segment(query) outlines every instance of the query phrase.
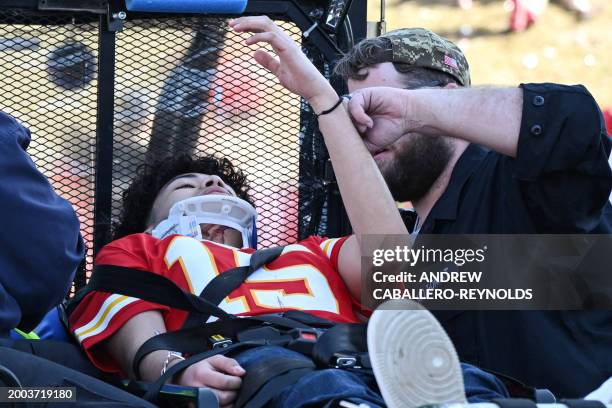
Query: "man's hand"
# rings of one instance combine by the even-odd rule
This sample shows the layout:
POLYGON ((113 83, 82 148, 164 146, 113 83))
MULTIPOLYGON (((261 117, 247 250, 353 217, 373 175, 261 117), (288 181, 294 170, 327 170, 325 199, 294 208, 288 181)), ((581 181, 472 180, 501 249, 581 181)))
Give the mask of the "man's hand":
POLYGON ((243 17, 230 21, 229 25, 237 32, 249 32, 254 34, 245 41, 248 46, 260 43, 267 43, 271 45, 278 58, 261 49, 255 51, 254 57, 257 62, 274 74, 285 88, 303 97, 312 105, 315 110, 321 106, 325 109, 331 94, 337 99, 336 93, 328 82, 311 63, 298 46, 285 32, 266 16, 259 16, 255 17, 243 17))
POLYGON ((516 157, 517 147, 521 122, 523 101, 523 91, 519 88, 469 88, 449 89, 431 88, 412 90, 382 87, 360 89, 353 93, 348 105, 349 114, 371 153, 376 153, 393 143, 403 135, 413 132, 427 135, 451 137, 484 146, 507 156, 516 157))
POLYGON ((220 355, 215 355, 192 365, 187 368, 181 373, 177 379, 177 383, 180 385, 196 387, 208 387, 217 395, 221 408, 230 408, 236 399, 241 385, 241 377, 245 374, 245 370, 233 359, 220 355))
POLYGON ((395 88, 383 87, 361 89, 351 94, 351 98, 348 103, 348 110, 355 125, 364 138, 365 145, 371 153, 375 153, 390 145, 406 133, 422 130, 423 125, 410 102, 410 91, 395 88))

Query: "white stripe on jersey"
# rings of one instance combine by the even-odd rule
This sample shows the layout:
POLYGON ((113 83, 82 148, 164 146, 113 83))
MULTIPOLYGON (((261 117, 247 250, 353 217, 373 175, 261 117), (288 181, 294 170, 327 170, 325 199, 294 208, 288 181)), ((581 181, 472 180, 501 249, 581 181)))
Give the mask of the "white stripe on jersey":
POLYGON ((312 251, 306 247, 302 245, 296 244, 292 244, 284 247, 281 256, 291 252, 301 251, 311 253, 312 255, 312 251))
POLYGON ((336 244, 341 238, 336 238, 332 239, 329 239, 322 242, 321 242, 320 246, 323 251, 330 260, 331 258, 332 252, 334 247, 336 244))
POLYGON ((79 343, 82 343, 85 339, 98 334, 105 330, 113 317, 123 308, 139 299, 122 295, 113 294, 106 299, 95 316, 90 322, 74 331, 79 343))

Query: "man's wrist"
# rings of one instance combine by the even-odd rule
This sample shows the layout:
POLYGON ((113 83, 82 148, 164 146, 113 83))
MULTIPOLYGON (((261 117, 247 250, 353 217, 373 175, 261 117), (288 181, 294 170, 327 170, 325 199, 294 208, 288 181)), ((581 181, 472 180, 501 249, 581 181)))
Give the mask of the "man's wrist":
POLYGON ((185 360, 185 359, 181 353, 173 351, 168 351, 167 355, 160 372, 160 376, 163 376, 170 367, 180 362, 185 360))
POLYGON ((139 368, 139 373, 134 373, 137 377, 142 379, 146 381, 153 381, 159 378, 161 370, 163 369, 164 363, 168 355, 168 350, 158 350, 153 352, 152 352, 142 358, 139 368))
POLYGON ((331 108, 338 100, 338 95, 330 85, 327 89, 308 99, 308 102, 311 106, 316 114, 319 114, 324 111, 331 108))
POLYGON ((403 105, 405 108, 404 117, 406 122, 404 127, 411 131, 426 135, 440 135, 442 130, 439 127, 440 123, 436 116, 436 112, 440 111, 443 101, 446 96, 444 90, 436 89, 421 89, 405 92, 403 95, 403 105))

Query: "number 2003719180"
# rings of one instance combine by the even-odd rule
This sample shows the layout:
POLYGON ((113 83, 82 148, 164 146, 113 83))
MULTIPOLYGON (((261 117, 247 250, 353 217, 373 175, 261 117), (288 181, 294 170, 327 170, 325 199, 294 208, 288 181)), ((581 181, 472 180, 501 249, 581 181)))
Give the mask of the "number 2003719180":
POLYGON ((15 403, 22 402, 76 402, 76 387, 0 387, 0 402, 11 402, 15 403))

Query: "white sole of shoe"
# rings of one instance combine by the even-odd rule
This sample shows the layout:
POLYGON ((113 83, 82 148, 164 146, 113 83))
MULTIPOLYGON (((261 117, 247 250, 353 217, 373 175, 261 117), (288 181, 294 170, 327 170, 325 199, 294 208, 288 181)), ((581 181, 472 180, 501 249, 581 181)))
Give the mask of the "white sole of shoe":
POLYGON ((413 301, 391 301, 384 304, 375 311, 369 321, 367 335, 369 354, 375 377, 382 395, 389 408, 412 408, 434 404, 443 404, 466 403, 463 378, 458 358, 453 345, 444 330, 432 314, 413 301))

